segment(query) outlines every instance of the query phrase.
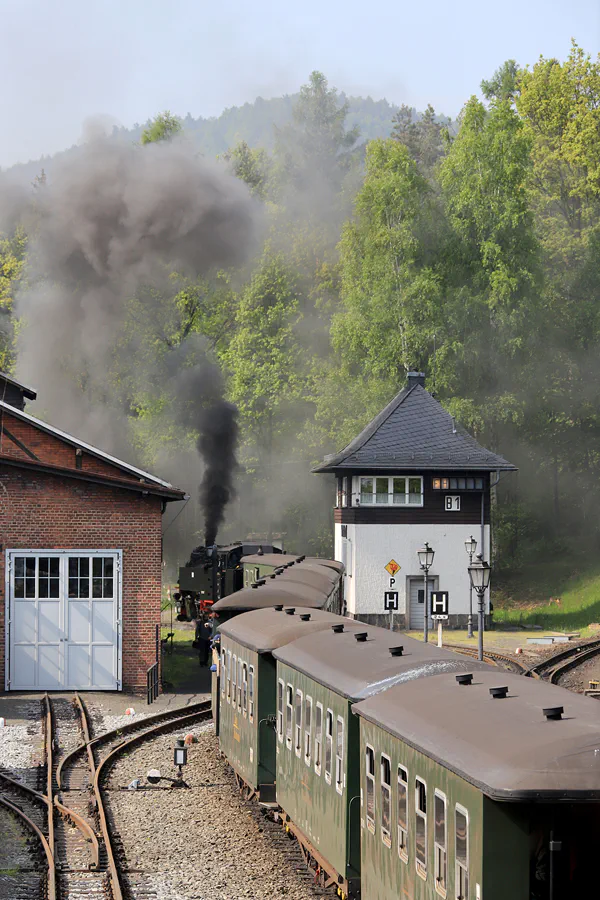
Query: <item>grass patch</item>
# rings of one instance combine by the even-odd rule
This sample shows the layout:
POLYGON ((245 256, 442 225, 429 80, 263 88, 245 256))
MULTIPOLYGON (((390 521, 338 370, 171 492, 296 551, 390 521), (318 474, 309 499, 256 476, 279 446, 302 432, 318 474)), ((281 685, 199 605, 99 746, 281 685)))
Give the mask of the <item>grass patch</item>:
POLYGON ((541 564, 533 564, 511 578, 505 577, 494 584, 493 594, 494 610, 494 621, 498 626, 514 624, 530 628, 535 625, 547 630, 568 631, 585 631, 592 624, 600 622, 600 567, 585 570, 583 561, 574 559, 573 555, 566 553, 554 560, 541 564))

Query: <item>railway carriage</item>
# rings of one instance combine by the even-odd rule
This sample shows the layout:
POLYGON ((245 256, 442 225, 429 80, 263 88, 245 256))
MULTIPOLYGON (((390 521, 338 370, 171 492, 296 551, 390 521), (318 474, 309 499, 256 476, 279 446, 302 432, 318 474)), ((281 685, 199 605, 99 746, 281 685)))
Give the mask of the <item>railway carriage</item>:
POLYGON ((592 896, 597 889, 596 844, 600 818, 600 711, 596 702, 551 685, 507 673, 481 669, 471 679, 444 674, 410 682, 353 705, 360 722, 361 869, 363 897, 372 900, 437 900, 440 896, 458 900, 570 900, 592 896))
POLYGON ((425 679, 440 672, 455 673, 464 671, 464 661, 457 655, 377 627, 363 631, 364 625, 354 621, 350 630, 340 618, 332 629, 302 637, 273 650, 277 665, 277 802, 282 809, 287 824, 315 861, 328 874, 327 883, 336 884, 342 896, 357 897, 360 893, 360 772, 359 723, 351 708, 353 703, 407 681, 425 679))
MULTIPOLYGON (((276 665, 272 655, 275 649, 298 638, 317 633, 340 621, 339 617, 320 610, 299 609, 289 608, 284 611, 281 605, 276 609, 272 608, 259 609, 234 618, 220 626, 221 640, 220 658, 221 662, 219 706, 220 710, 219 741, 221 750, 228 759, 240 780, 249 788, 249 793, 257 793, 261 802, 273 802, 275 797, 276 747, 275 727, 276 721, 276 665)), ((343 620, 351 628, 354 623, 350 620, 343 620)))

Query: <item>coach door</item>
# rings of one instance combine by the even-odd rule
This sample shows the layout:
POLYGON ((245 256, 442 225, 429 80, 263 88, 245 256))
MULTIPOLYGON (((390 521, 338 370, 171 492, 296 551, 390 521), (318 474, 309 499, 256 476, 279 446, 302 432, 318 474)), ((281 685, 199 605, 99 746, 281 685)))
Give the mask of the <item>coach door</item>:
POLYGON ((6 579, 7 583, 7 690, 114 690, 120 688, 121 580, 121 555, 119 551, 14 551, 7 551, 6 579))

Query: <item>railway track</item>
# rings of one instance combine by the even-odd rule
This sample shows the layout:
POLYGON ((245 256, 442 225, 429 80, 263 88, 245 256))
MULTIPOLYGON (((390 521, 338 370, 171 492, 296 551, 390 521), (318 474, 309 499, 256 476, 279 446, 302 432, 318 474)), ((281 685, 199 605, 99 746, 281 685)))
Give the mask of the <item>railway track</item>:
POLYGON ((561 677, 568 671, 578 666, 582 663, 600 654, 600 640, 596 639, 590 641, 580 642, 565 649, 540 662, 527 671, 534 678, 547 680, 554 684, 558 683, 561 677))
POLYGON ((86 900, 128 900, 129 892, 125 875, 127 866, 119 837, 115 834, 105 800, 105 794, 112 767, 120 755, 154 736, 210 718, 210 701, 152 716, 92 738, 87 708, 78 693, 71 698, 52 698, 46 694, 41 700, 44 738, 44 759, 30 777, 35 787, 0 771, 0 813, 8 839, 0 849, 0 900, 86 900), (17 864, 3 866, 3 858, 17 864))
MULTIPOLYGON (((484 661, 496 666, 502 667, 518 674, 529 675, 530 671, 528 667, 518 661, 511 656, 493 651, 484 650, 483 657, 484 661)), ((455 650, 464 655, 477 659, 478 657, 478 652, 477 648, 465 645, 455 644, 448 644, 444 645, 446 649, 455 650)))

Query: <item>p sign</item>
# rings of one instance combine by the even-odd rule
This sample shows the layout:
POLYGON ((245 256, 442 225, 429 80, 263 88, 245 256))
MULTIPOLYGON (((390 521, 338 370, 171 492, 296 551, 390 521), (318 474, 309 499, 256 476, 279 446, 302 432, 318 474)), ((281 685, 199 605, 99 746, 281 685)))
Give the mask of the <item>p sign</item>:
POLYGON ((439 591, 435 592, 432 592, 430 600, 431 606, 431 618, 434 620, 447 620, 449 617, 449 595, 447 591, 439 591))

